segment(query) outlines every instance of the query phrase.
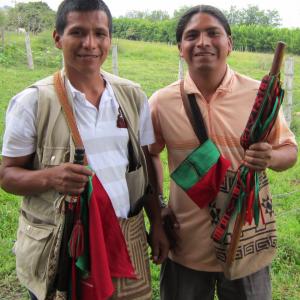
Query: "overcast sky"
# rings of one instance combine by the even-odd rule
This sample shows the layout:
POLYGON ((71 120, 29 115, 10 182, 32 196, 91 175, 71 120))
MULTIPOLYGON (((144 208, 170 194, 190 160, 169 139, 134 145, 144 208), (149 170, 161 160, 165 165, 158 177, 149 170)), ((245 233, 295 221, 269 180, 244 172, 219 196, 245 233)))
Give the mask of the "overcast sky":
MULTIPOLYGON (((209 4, 217 7, 221 9, 229 9, 230 6, 235 6, 238 8, 245 8, 249 5, 257 5, 261 10, 276 9, 279 13, 282 20, 282 25, 285 27, 300 27, 300 1, 296 0, 226 0, 228 1, 220 0, 208 0, 203 2, 198 0, 129 0, 105 0, 110 9, 114 17, 126 14, 126 12, 134 10, 144 11, 161 10, 167 11, 171 16, 175 9, 177 9, 184 5, 188 5, 209 4)), ((15 2, 30 2, 27 0, 0 0, 0 6, 8 5, 13 6, 15 2)), ((56 10, 61 0, 42 0, 43 2, 47 2, 50 7, 54 10, 56 10)))

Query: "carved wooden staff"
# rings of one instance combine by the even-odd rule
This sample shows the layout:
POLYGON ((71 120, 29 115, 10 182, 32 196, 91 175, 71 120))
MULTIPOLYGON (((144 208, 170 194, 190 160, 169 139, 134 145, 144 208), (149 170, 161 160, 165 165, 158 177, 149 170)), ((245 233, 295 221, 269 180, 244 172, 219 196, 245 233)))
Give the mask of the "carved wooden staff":
MULTIPOLYGON (((240 213, 238 213, 232 234, 231 239, 231 241, 227 251, 227 258, 226 262, 228 266, 231 266, 235 258, 237 249, 241 234, 242 228, 245 223, 245 219, 247 206, 247 199, 248 198, 244 199, 242 207, 240 213)), ((281 69, 281 67, 284 55, 284 51, 286 46, 286 44, 282 42, 278 42, 274 55, 274 56, 271 69, 269 75, 269 79, 273 76, 277 77, 279 83, 280 67, 281 69)), ((251 141, 250 145, 254 143, 259 141, 251 141)))

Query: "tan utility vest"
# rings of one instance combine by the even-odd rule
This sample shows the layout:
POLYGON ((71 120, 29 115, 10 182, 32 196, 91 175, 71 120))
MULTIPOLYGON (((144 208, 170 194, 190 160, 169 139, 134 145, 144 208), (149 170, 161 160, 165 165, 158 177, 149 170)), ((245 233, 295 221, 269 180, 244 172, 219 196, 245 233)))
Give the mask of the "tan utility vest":
MULTIPOLYGON (((17 266, 17 274, 21 282, 40 299, 44 299, 53 282, 56 271, 61 236, 64 219, 64 215, 61 211, 64 196, 53 190, 38 194, 24 197, 21 208, 17 240, 15 247, 17 266)), ((65 162, 73 161, 75 146, 58 98, 54 88, 53 75, 31 85, 38 89, 39 94, 36 123, 37 133, 37 143, 33 169, 38 170, 55 166, 65 162)), ((135 157, 140 167, 136 170, 126 174, 127 182, 131 202, 139 199, 144 193, 148 183, 145 157, 139 143, 139 112, 145 96, 139 85, 105 72, 100 72, 105 80, 110 83, 127 122, 129 136, 135 157)), ((70 104, 73 108, 73 100, 69 91, 67 91, 70 104)))

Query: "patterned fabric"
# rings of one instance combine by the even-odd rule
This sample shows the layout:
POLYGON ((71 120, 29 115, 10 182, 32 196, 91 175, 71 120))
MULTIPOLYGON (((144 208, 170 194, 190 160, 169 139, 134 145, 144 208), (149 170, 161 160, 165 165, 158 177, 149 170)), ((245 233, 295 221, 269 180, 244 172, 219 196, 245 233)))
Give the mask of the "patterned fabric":
POLYGON ((144 222, 143 212, 141 211, 137 216, 127 219, 119 219, 120 225, 127 244, 128 251, 138 279, 120 278, 113 278, 115 288, 115 292, 111 299, 112 300, 152 300, 152 294, 150 270, 149 262, 148 247, 144 222))
POLYGON ((246 126, 244 131, 241 137, 241 144, 244 149, 248 149, 250 145, 256 142, 265 140, 272 128, 279 112, 280 107, 283 101, 284 91, 281 87, 280 81, 278 77, 266 75, 262 80, 251 112, 246 126))
MULTIPOLYGON (((259 196, 259 183, 258 172, 251 170, 246 166, 241 164, 236 173, 233 186, 229 196, 230 200, 219 223, 217 225, 212 236, 215 241, 219 243, 225 243, 226 232, 229 228, 230 223, 234 224, 230 245, 227 248, 226 263, 230 266, 235 256, 241 229, 245 223, 251 225, 254 219, 255 226, 259 227, 260 219, 262 224, 265 224, 265 220, 261 206, 261 200, 259 196)), ((262 80, 246 126, 241 136, 241 144, 246 151, 253 143, 266 141, 278 115, 283 98, 284 92, 281 88, 280 79, 276 76, 266 75, 262 80)))
MULTIPOLYGON (((222 266, 224 272, 227 278, 234 279, 246 276, 257 271, 271 263, 276 251, 277 239, 275 221, 275 215, 272 206, 272 199, 270 193, 268 180, 265 173, 263 172, 259 174, 259 196, 262 203, 261 217, 257 226, 254 222, 251 224, 247 224, 242 227, 241 235, 238 242, 238 247, 232 264, 228 265, 227 260, 228 252, 228 248, 231 242, 233 232, 235 223, 235 218, 231 218, 225 219, 228 223, 226 225, 227 229, 224 233, 225 235, 220 243, 216 238, 214 241, 217 259, 222 266)), ((214 202, 210 204, 209 208, 212 221, 212 226, 217 229, 222 223, 226 210, 230 201, 230 194, 235 182, 235 172, 228 171, 224 183, 218 196, 214 202)))

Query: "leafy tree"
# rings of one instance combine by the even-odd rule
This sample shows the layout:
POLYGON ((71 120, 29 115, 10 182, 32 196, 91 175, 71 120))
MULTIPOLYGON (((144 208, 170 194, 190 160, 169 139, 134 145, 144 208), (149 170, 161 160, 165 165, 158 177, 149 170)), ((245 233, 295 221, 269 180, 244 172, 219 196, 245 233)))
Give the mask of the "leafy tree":
POLYGON ((8 26, 12 28, 17 28, 21 27, 29 31, 36 33, 43 31, 45 29, 53 28, 54 24, 55 16, 55 12, 51 10, 47 4, 43 2, 31 2, 27 3, 19 3, 13 8, 9 9, 8 14, 8 26))
MULTIPOLYGON (((2 48, 4 48, 4 27, 6 23, 6 16, 4 11, 2 10, 0 10, 0 39, 2 48)), ((0 50, 1 52, 1 48, 0 46, 0 50)))
POLYGON ((281 19, 278 10, 260 10, 258 6, 252 5, 248 5, 248 7, 240 10, 235 6, 231 6, 227 12, 225 9, 224 13, 228 20, 231 25, 259 25, 277 27, 281 24, 281 19))
POLYGON ((267 10, 266 15, 268 19, 269 24, 268 25, 272 26, 277 27, 281 25, 281 18, 279 12, 276 10, 267 10))
POLYGON ((152 11, 146 15, 146 19, 148 19, 154 21, 160 21, 169 19, 169 14, 165 11, 159 10, 155 10, 153 11, 152 11))
POLYGON ((125 18, 134 19, 147 19, 153 21, 160 21, 164 20, 169 19, 169 14, 165 11, 160 10, 148 11, 142 11, 132 10, 134 11, 129 11, 129 12, 125 14, 125 18))
POLYGON ((173 19, 174 18, 176 19, 181 17, 186 11, 192 7, 193 6, 189 6, 185 5, 183 6, 182 6, 178 9, 174 11, 173 15, 173 19))
POLYGON ((6 22, 6 15, 4 11, 5 10, 0 10, 0 28, 5 26, 6 22))
POLYGON ((235 6, 231 6, 229 10, 227 12, 226 10, 222 12, 225 14, 225 15, 230 25, 237 25, 242 23, 242 14, 240 10, 235 6))
POLYGON ((133 19, 145 19, 147 14, 147 12, 145 11, 141 11, 134 10, 127 12, 124 17, 124 18, 133 19))

